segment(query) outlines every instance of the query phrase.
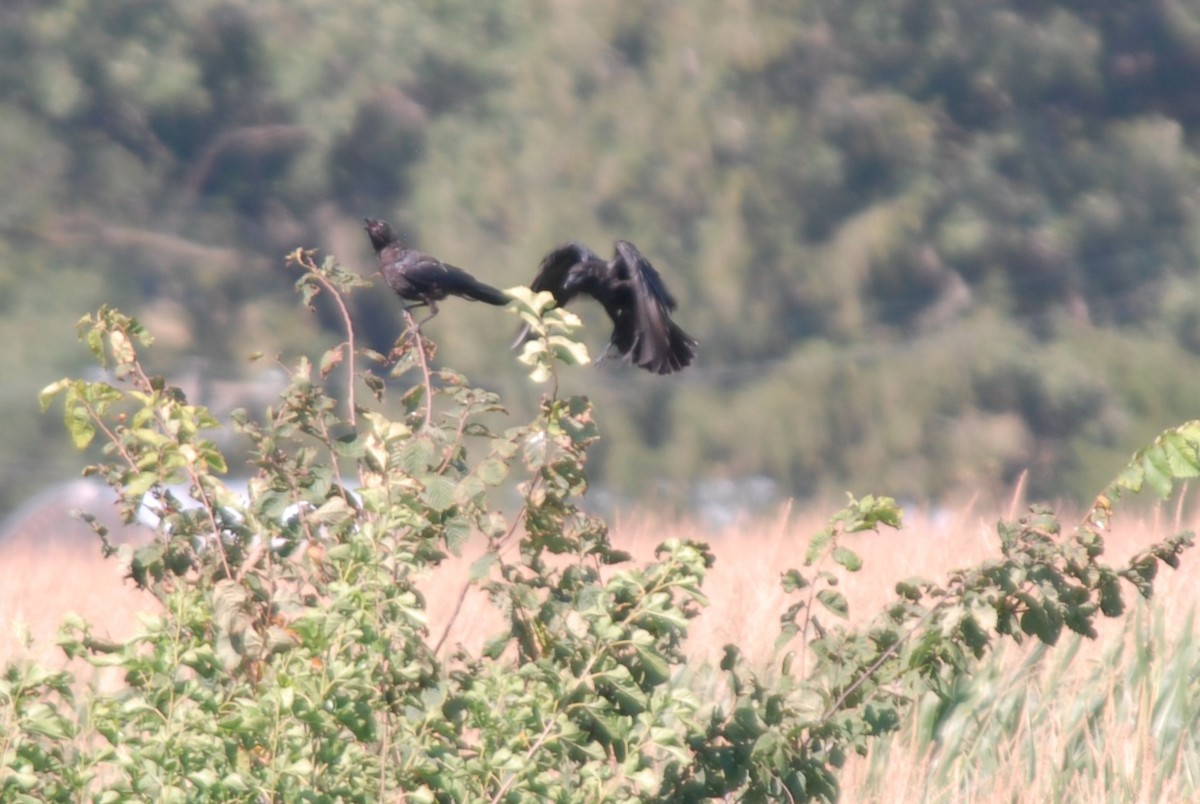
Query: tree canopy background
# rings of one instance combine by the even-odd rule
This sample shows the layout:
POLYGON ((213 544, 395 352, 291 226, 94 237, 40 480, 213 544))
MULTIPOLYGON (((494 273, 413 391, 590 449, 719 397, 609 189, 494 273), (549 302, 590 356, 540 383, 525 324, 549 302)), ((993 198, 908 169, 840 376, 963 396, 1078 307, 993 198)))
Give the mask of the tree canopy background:
MULTIPOLYGON (((159 338, 160 371, 191 377, 196 397, 222 413, 274 389, 272 361, 337 338, 331 310, 314 318, 297 313, 282 255, 299 246, 319 248, 366 275, 375 271, 361 217, 390 218, 410 242, 500 287, 529 282, 543 253, 566 239, 579 239, 606 255, 614 238, 631 239, 654 262, 681 303, 677 321, 702 341, 698 365, 666 379, 616 365, 572 371, 569 383, 596 400, 603 436, 590 467, 598 487, 617 498, 694 504, 729 484, 764 477, 778 495, 819 496, 851 488, 928 501, 1002 488, 1027 469, 1033 495, 1082 497, 1095 491, 1136 447, 1165 427, 1194 416, 1200 392, 1200 160, 1200 3, 1190 0, 1103 3, 974 0, 752 1, 500 0, 494 3, 283 0, 19 0, 0 7, 0 363, 5 426, 0 431, 0 511, 68 472, 60 424, 37 414, 36 390, 87 361, 70 324, 102 301, 136 313, 159 338)), ((427 329, 447 361, 514 400, 537 400, 506 350, 515 318, 452 299, 427 329)), ((353 312, 371 347, 386 351, 402 328, 399 301, 380 284, 353 312)), ((595 352, 608 336, 600 311, 585 315, 595 352)))

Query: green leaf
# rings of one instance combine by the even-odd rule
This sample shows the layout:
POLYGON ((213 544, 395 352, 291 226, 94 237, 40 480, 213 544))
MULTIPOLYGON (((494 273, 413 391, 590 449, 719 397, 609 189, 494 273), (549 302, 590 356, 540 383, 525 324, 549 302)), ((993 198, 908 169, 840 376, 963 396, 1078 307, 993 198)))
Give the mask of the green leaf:
POLYGON ((460 556, 462 548, 473 533, 470 522, 462 516, 454 516, 444 523, 443 536, 447 547, 455 556, 460 556))
POLYGON ((1164 435, 1163 446, 1168 465, 1173 476, 1179 479, 1188 479, 1200 476, 1200 458, 1197 454, 1196 445, 1178 433, 1174 432, 1164 435))
POLYGON ((355 512, 342 496, 335 494, 328 499, 310 515, 314 522, 331 527, 336 527, 353 518, 355 512))
POLYGON ((841 592, 834 589, 825 588, 817 592, 816 598, 826 609, 842 618, 848 617, 849 612, 847 599, 841 592))
POLYGON ((782 575, 782 588, 785 593, 790 593, 805 588, 809 585, 809 581, 796 569, 789 569, 782 575))
POLYGON ((283 773, 304 779, 312 774, 313 770, 313 766, 310 760, 302 757, 283 769, 283 773))
POLYGON ((551 335, 548 340, 555 357, 566 365, 587 365, 591 360, 586 345, 561 335, 551 335))
POLYGON ((455 496, 456 501, 465 505, 473 504, 486 505, 486 499, 487 485, 476 475, 472 474, 465 477, 456 485, 455 496))
POLYGON ((998 621, 998 615, 995 607, 983 602, 974 604, 970 608, 970 615, 978 625, 985 632, 990 632, 995 629, 998 621))
POLYGON ((512 635, 508 633, 501 633, 488 639, 483 646, 482 653, 484 657, 494 660, 499 658, 505 651, 512 640, 512 635))
POLYGON ((861 558, 853 551, 848 548, 839 545, 833 549, 831 556, 835 562, 846 569, 851 572, 856 572, 862 568, 863 564, 861 558))
POLYGON ((434 460, 435 448, 431 440, 427 437, 417 437, 405 445, 400 453, 400 465, 409 474, 417 475, 429 471, 434 460))
POLYGON ((228 472, 228 467, 223 454, 212 445, 211 442, 202 442, 202 456, 209 472, 217 474, 224 474, 228 472))
POLYGON ((977 609, 963 616, 959 624, 959 629, 965 643, 972 651, 977 658, 981 657, 990 640, 989 630, 984 627, 976 617, 977 609))
POLYGON ((488 550, 471 564, 469 575, 470 582, 477 582, 486 578, 490 573, 491 568, 499 562, 499 556, 494 550, 488 550))
POLYGON ((736 666, 741 657, 741 650, 735 645, 731 643, 725 645, 723 651, 723 656, 720 662, 719 666, 722 671, 729 672, 736 666))
POLYGON ((136 353, 133 346, 125 332, 119 329, 109 331, 109 343, 114 359, 119 365, 130 364, 134 362, 136 353))
POLYGON ((65 426, 76 448, 81 450, 86 448, 94 438, 96 430, 86 409, 81 405, 68 405, 65 414, 65 426))
POLYGON ((140 497, 147 493, 155 484, 159 482, 159 477, 157 473, 152 471, 143 471, 135 475, 124 484, 123 491, 124 494, 131 497, 140 497))
POLYGON ((532 382, 539 384, 547 382, 554 376, 552 370, 545 364, 539 363, 530 371, 529 376, 532 382))
POLYGON ((321 377, 325 378, 331 373, 333 369, 343 361, 344 357, 343 347, 340 345, 326 351, 321 358, 319 365, 319 372, 321 377))
POLYGON ((486 484, 492 486, 498 486, 504 481, 508 474, 509 468, 506 462, 499 459, 489 458, 481 462, 476 470, 478 477, 486 484))
POLYGON ((1123 570, 1120 575, 1130 582, 1143 598, 1149 599, 1152 595, 1153 589, 1153 581, 1157 573, 1157 561, 1151 556, 1142 555, 1134 558, 1127 569, 1123 570))
POLYGON ((216 773, 210 769, 204 769, 188 773, 186 778, 202 790, 214 787, 220 780, 216 773))
POLYGON ((913 576, 897 583, 895 589, 897 595, 911 602, 919 602, 923 596, 923 592, 922 587, 930 585, 926 579, 917 576, 913 576))
POLYGON ((735 707, 733 714, 733 722, 729 730, 739 737, 751 739, 758 738, 766 732, 768 727, 755 706, 748 703, 744 703, 735 707))
POLYGON ((382 400, 385 384, 384 380, 375 374, 368 371, 360 373, 364 383, 376 398, 378 400, 382 400))
POLYGON ((1125 467, 1111 486, 1128 490, 1136 493, 1140 491, 1142 487, 1144 478, 1144 472, 1143 467, 1140 461, 1134 461, 1125 467))
POLYGON ((620 741, 624 741, 628 736, 628 727, 619 719, 606 712, 591 710, 588 714, 594 734, 603 745, 611 745, 620 741))
POLYGON ((824 552, 827 545, 833 540, 835 533, 832 528, 826 528, 814 535, 807 549, 804 562, 806 566, 810 565, 816 561, 824 552))
POLYGON ((1103 614, 1109 617, 1119 617, 1124 611, 1124 603, 1118 578, 1107 571, 1101 578, 1098 585, 1100 600, 1100 608, 1103 614))
POLYGON ((639 644, 634 647, 648 683, 655 686, 665 683, 670 677, 670 668, 666 659, 654 649, 649 646, 639 644))
POLYGON ((25 711, 22 726, 24 730, 30 733, 58 740, 64 740, 72 737, 72 730, 68 722, 49 706, 43 703, 34 703, 25 711))
POLYGON ((40 410, 45 413, 53 399, 57 395, 72 384, 72 381, 64 378, 49 384, 42 389, 39 393, 38 398, 40 410))
POLYGON ((553 294, 548 291, 542 291, 536 292, 525 286, 517 285, 504 290, 505 294, 510 297, 509 306, 516 310, 523 315, 529 313, 537 319, 556 304, 553 294))
POLYGON ((446 511, 454 505, 455 499, 456 484, 450 479, 441 475, 428 475, 424 480, 424 489, 421 497, 431 509, 440 513, 446 511))
POLYGON ((868 733, 874 736, 880 736, 898 730, 900 726, 900 717, 895 707, 889 704, 868 703, 864 710, 863 718, 868 728, 868 733))
POLYGON ((1169 461, 1161 446, 1156 445, 1147 451, 1144 457, 1143 464, 1145 475, 1145 481, 1162 499, 1169 497, 1173 488, 1173 478, 1169 461))

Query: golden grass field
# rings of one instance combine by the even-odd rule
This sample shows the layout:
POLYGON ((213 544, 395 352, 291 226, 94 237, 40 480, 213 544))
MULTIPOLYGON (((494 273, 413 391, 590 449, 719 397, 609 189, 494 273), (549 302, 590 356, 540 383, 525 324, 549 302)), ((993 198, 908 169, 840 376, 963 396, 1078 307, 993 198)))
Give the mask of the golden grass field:
MULTIPOLYGON (((693 523, 637 514, 619 516, 611 522, 613 543, 641 560, 652 557, 654 547, 669 536, 709 541, 717 560, 704 586, 711 605, 690 627, 689 666, 716 661, 726 643, 736 642, 753 661, 770 657, 780 615, 789 602, 777 583, 783 569, 800 566, 809 536, 821 528, 836 506, 796 512, 787 507, 771 517, 713 532, 693 523)), ((95 634, 120 638, 136 632, 138 611, 154 608, 153 600, 124 581, 118 562, 103 560, 95 543, 36 539, 0 544, 0 658, 28 657, 54 666, 63 664, 53 638, 64 613, 75 611, 94 625, 95 634), (28 650, 19 644, 12 624, 22 622, 33 640, 28 650)), ((852 620, 871 615, 892 597, 895 582, 915 574, 936 579, 955 568, 965 567, 999 554, 994 521, 1011 513, 984 512, 966 505, 935 519, 908 512, 903 530, 855 534, 844 541, 866 561, 862 571, 844 580, 841 588, 850 600, 852 620)), ((853 759, 842 774, 846 801, 926 801, 922 779, 930 759, 911 744, 911 733, 897 735, 887 761, 889 779, 884 790, 862 791, 870 760, 853 759)), ((1197 524, 1179 508, 1155 509, 1143 516, 1118 515, 1107 543, 1107 560, 1113 564, 1160 537, 1197 524)), ((441 636, 480 548, 469 544, 462 558, 450 562, 425 584, 432 640, 441 636)), ((1181 570, 1160 574, 1156 587, 1156 600, 1170 603, 1164 609, 1168 631, 1179 628, 1200 598, 1200 571, 1196 556, 1185 552, 1181 570)), ((473 589, 452 625, 444 651, 459 643, 476 648, 501 625, 484 598, 473 589)), ((990 788, 973 801, 1053 801, 1060 793, 1014 774, 1010 789, 990 788)), ((1121 622, 1107 622, 1096 643, 1085 645, 1073 665, 1082 673, 1095 668, 1106 645, 1124 638, 1121 622)), ((1108 725, 1133 752, 1152 750, 1147 723, 1115 722, 1108 725)), ((1053 750, 1055 733, 1037 734, 1037 739, 1053 750)), ((1071 800, 1087 800, 1098 791, 1078 790, 1071 800)), ((1025 648, 1005 653, 1014 664, 1025 648)), ((1064 516, 1064 529, 1074 521, 1064 516)))

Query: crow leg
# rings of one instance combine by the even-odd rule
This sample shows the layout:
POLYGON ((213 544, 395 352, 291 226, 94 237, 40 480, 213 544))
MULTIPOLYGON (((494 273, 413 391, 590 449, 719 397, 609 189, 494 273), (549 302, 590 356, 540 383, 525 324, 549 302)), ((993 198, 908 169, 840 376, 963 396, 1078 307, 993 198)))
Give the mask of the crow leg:
POLYGON ((418 331, 420 330, 422 325, 430 320, 435 317, 438 313, 437 307, 431 304, 431 311, 429 315, 417 322, 416 327, 418 331))
POLYGON ((605 345, 605 350, 592 360, 592 365, 599 366, 614 356, 621 358, 627 363, 630 355, 622 353, 610 342, 605 345))
MULTIPOLYGON (((406 309, 406 313, 415 307, 426 306, 430 309, 430 314, 414 324, 416 332, 419 332, 422 326, 437 315, 439 311, 435 302, 431 300, 412 305, 406 309)), ((409 312, 410 319, 411 321, 411 312, 409 312)))
POLYGON ((402 309, 406 322, 405 337, 411 333, 419 334, 422 325, 437 314, 438 310, 434 303, 425 301, 421 301, 414 303, 405 305, 402 309), (417 321, 413 315, 413 311, 417 308, 427 306, 431 308, 431 314, 417 321))

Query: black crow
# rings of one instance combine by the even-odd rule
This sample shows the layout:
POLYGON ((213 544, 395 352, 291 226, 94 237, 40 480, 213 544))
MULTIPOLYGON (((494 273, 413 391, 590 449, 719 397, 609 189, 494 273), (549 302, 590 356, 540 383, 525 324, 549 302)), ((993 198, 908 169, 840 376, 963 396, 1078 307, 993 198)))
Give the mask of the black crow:
MULTIPOLYGON (((615 326, 606 353, 614 353, 653 373, 666 374, 680 370, 692 363, 698 342, 671 320, 670 314, 677 306, 658 273, 634 245, 624 240, 616 240, 613 260, 606 262, 587 247, 577 242, 567 243, 546 255, 531 286, 532 291, 550 291, 559 306, 564 306, 580 293, 589 295, 601 303, 615 326)), ((514 347, 529 339, 527 326, 519 334, 514 347)))
POLYGON ((365 218, 365 229, 378 258, 379 268, 386 282, 401 298, 413 303, 405 308, 428 306, 431 314, 417 324, 418 327, 438 314, 437 302, 453 295, 498 306, 506 305, 510 298, 501 291, 477 280, 464 270, 445 263, 432 256, 402 246, 391 226, 380 220, 365 218))

